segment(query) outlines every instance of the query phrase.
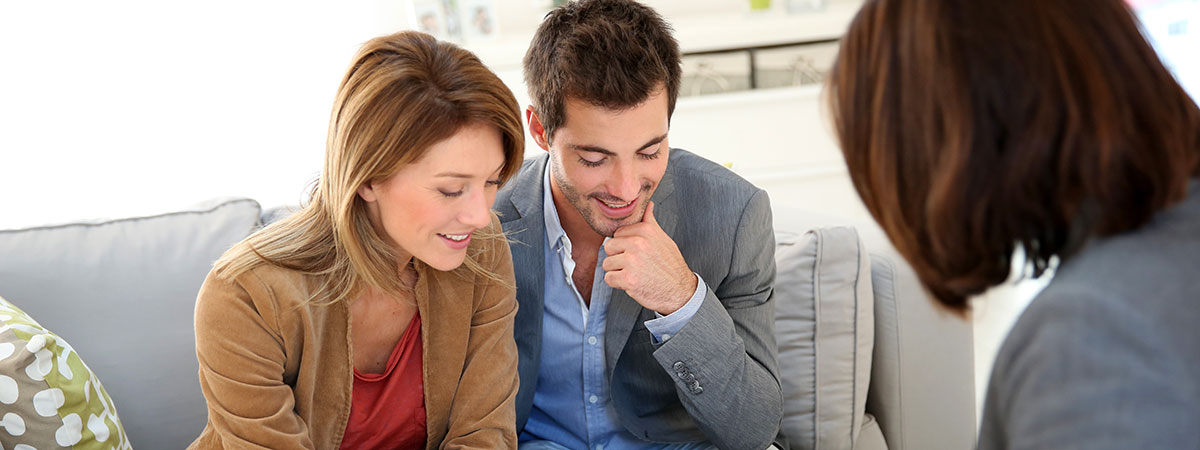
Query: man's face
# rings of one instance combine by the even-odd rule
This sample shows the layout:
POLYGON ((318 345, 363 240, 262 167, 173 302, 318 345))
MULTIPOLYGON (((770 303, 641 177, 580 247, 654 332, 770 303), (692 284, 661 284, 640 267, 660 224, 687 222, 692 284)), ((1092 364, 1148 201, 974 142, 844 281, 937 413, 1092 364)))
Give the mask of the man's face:
MULTIPOLYGON (((649 200, 666 171, 669 154, 667 137, 669 125, 667 95, 660 88, 643 103, 627 110, 612 110, 569 98, 565 105, 565 122, 555 132, 549 147, 552 190, 561 216, 577 214, 599 235, 611 237, 618 228, 641 221, 649 200), (572 206, 574 211, 564 208, 564 200, 572 206)), ((564 223, 572 218, 563 216, 564 223)))

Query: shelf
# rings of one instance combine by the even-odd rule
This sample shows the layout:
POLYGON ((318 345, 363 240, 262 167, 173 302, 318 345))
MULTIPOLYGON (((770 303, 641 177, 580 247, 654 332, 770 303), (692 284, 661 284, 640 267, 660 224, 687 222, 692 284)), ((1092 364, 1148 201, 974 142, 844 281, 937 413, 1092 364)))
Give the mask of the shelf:
MULTIPOLYGON (((758 12, 745 11, 743 2, 736 2, 737 9, 722 13, 706 13, 697 15, 668 18, 675 31, 682 53, 708 52, 753 47, 760 47, 840 38, 862 4, 862 0, 829 0, 824 10, 805 13, 789 14, 783 11, 774 10, 758 12)), ((502 37, 497 40, 488 42, 468 43, 465 47, 477 54, 484 63, 494 70, 520 69, 522 60, 535 30, 530 29, 521 31, 504 30, 502 37)))

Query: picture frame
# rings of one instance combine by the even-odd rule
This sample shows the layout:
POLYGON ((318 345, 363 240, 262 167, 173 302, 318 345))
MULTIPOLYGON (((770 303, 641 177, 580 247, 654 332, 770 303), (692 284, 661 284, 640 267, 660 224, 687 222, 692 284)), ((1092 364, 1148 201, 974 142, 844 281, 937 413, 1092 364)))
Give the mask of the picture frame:
POLYGON ((463 38, 468 42, 479 42, 496 40, 499 36, 499 23, 496 13, 495 0, 455 0, 458 4, 458 16, 461 20, 463 38))
POLYGON ((447 23, 445 11, 441 0, 409 0, 408 3, 409 8, 410 26, 415 30, 429 34, 439 39, 450 39, 451 35, 447 23))

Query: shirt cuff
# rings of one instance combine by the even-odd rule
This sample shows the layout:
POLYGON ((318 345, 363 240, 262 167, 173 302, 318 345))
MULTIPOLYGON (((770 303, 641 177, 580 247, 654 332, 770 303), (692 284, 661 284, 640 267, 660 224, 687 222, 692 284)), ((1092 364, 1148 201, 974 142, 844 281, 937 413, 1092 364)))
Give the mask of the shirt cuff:
POLYGON ((651 334, 655 344, 659 344, 668 340, 682 329, 700 308, 707 294, 707 285, 700 276, 696 273, 697 283, 695 292, 685 305, 671 314, 664 316, 655 312, 656 319, 646 320, 644 324, 651 334))

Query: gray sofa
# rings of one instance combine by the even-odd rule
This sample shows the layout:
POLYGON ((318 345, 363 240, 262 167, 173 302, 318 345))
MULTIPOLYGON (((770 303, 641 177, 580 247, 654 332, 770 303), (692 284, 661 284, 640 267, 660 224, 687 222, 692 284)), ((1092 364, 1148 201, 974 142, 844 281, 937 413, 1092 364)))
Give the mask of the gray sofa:
MULTIPOLYGON (((974 446, 975 434, 972 338, 970 323, 936 310, 874 224, 823 228, 847 223, 801 211, 775 209, 780 280, 777 290, 777 332, 788 416, 783 423, 794 448, 841 449, 965 449, 974 446)), ((212 262, 226 249, 279 212, 264 213, 258 203, 249 199, 225 199, 158 216, 0 231, 0 294, 70 342, 108 389, 135 449, 173 449, 186 447, 206 424, 205 404, 198 385, 192 318, 195 295, 212 262)))

